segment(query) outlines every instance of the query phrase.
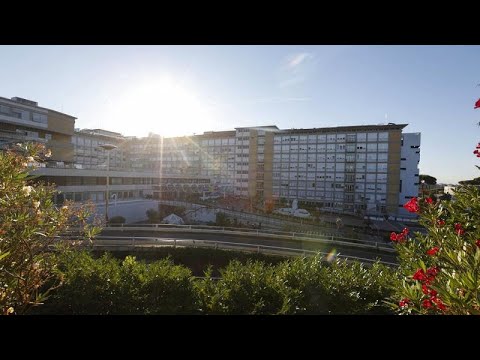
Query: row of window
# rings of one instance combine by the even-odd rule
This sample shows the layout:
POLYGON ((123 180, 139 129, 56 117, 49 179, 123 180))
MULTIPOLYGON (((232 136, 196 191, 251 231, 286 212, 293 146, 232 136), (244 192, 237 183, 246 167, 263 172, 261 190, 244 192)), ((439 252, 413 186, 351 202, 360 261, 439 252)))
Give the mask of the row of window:
POLYGON ((372 191, 381 192, 385 193, 387 189, 387 185, 378 183, 365 183, 345 184, 341 182, 333 183, 335 182, 327 182, 291 181, 283 181, 277 182, 276 180, 273 184, 273 188, 286 188, 293 189, 297 188, 322 189, 329 189, 344 190, 348 192, 355 192, 372 191))
MULTIPOLYGON (((86 201, 101 202, 105 202, 105 191, 99 192, 70 192, 60 193, 56 194, 54 200, 57 205, 61 205, 67 200, 72 200, 76 202, 86 201)), ((144 198, 143 193, 143 189, 138 191, 110 191, 109 194, 111 201, 118 200, 136 199, 140 199, 144 198)))
POLYGON ((388 151, 388 143, 362 143, 360 144, 330 144, 308 145, 274 145, 274 153, 287 152, 315 153, 328 152, 386 152, 388 151))
POLYGON ((353 201, 363 203, 373 203, 386 204, 386 196, 383 194, 368 193, 362 194, 356 194, 353 196, 347 196, 343 193, 329 192, 318 192, 306 190, 283 190, 273 189, 273 196, 278 197, 285 197, 306 198, 322 200, 327 200, 331 199, 348 201, 353 202, 353 201))
POLYGON ((306 142, 310 143, 341 142, 356 142, 366 141, 370 142, 383 141, 388 141, 388 132, 370 132, 368 133, 342 134, 322 134, 300 135, 274 135, 274 143, 290 143, 295 142, 306 143, 306 142))
POLYGON ((24 120, 29 121, 35 122, 43 124, 47 124, 47 115, 38 113, 32 112, 11 106, 4 105, 0 105, 0 114, 24 120))
POLYGON ((350 182, 357 181, 362 181, 366 180, 370 182, 387 182, 387 174, 376 173, 356 174, 353 176, 347 176, 350 174, 338 173, 293 173, 273 173, 273 180, 284 179, 288 179, 293 180, 297 179, 304 180, 333 180, 350 182))
POLYGON ((388 163, 357 163, 353 164, 343 163, 296 163, 287 163, 273 164, 273 170, 278 171, 280 170, 293 172, 300 171, 314 172, 317 171, 334 171, 343 172, 347 170, 355 170, 359 172, 387 172, 388 168, 388 163))

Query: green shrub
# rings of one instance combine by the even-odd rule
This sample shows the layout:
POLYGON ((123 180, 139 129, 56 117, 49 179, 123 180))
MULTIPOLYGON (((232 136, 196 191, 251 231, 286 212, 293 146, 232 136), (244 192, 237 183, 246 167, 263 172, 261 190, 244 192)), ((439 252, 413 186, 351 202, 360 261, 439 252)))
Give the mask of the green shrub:
POLYGON ((382 301, 390 295, 392 283, 394 279, 394 270, 375 262, 371 267, 358 262, 348 262, 344 260, 335 260, 332 264, 327 263, 319 256, 307 258, 299 258, 287 261, 277 266, 277 272, 284 285, 288 288, 285 294, 284 312, 296 314, 364 314, 372 312, 387 312, 386 308, 382 301))
POLYGON ((114 258, 109 253, 95 260, 87 251, 81 251, 62 256, 59 271, 64 280, 64 284, 54 295, 47 305, 44 312, 59 314, 171 314, 194 313, 196 307, 193 286, 193 278, 190 270, 184 267, 175 265, 168 259, 148 264, 136 261, 134 257, 128 256, 122 261, 114 258))
POLYGON ((95 259, 86 251, 79 251, 68 254, 60 258, 59 272, 64 282, 63 286, 56 291, 46 306, 45 312, 57 314, 111 314, 116 297, 117 299, 120 280, 119 261, 107 253, 99 259, 95 259))
POLYGON ((115 216, 111 218, 110 217, 109 222, 111 224, 125 224, 126 220, 123 216, 115 216))
POLYGON ((146 213, 148 220, 149 223, 158 223, 162 220, 160 218, 160 214, 157 210, 153 209, 148 209, 146 212, 146 213))
POLYGON ((96 260, 86 251, 61 255, 59 270, 65 282, 43 309, 46 313, 65 314, 255 314, 352 314, 385 313, 382 300, 390 295, 394 279, 393 270, 379 264, 369 266, 337 260, 330 264, 323 261, 321 256, 291 259, 275 265, 249 259, 244 262, 233 260, 221 270, 219 279, 212 278, 213 268, 209 266, 203 279, 195 279, 188 268, 175 264, 168 258, 148 264, 129 256, 122 261, 105 254, 96 260))
POLYGON ((209 271, 205 274, 207 278, 203 284, 199 284, 197 288, 200 298, 200 302, 203 311, 207 313, 228 314, 276 314, 281 313, 283 303, 282 292, 279 288, 279 283, 276 278, 274 268, 257 261, 253 262, 248 260, 245 265, 234 259, 225 269, 221 270, 221 279, 214 283, 209 278, 209 271))

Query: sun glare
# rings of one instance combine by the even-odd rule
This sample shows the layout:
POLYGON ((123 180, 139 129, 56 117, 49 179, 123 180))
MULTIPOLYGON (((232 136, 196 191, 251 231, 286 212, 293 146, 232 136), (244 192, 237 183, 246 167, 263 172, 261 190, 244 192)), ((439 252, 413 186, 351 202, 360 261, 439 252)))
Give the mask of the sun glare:
POLYGON ((202 102, 198 95, 186 88, 182 84, 168 76, 164 76, 131 85, 110 108, 109 113, 115 125, 115 131, 122 132, 126 135, 146 135, 151 132, 165 136, 176 136, 197 134, 214 127, 211 108, 206 104, 202 102))

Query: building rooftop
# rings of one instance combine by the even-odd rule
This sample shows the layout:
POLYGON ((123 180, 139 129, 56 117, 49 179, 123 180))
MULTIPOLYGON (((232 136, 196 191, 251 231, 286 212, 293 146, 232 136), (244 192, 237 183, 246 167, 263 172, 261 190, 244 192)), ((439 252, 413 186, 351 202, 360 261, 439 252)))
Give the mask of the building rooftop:
POLYGON ((0 100, 3 100, 8 102, 14 105, 27 106, 37 108, 51 112, 57 113, 71 118, 73 119, 77 119, 77 118, 71 115, 60 112, 56 110, 51 109, 39 106, 38 107, 38 102, 18 97, 13 97, 10 99, 4 97, 0 97, 0 100))
POLYGON ((124 136, 120 133, 110 131, 101 129, 84 129, 78 130, 80 129, 75 129, 75 132, 85 134, 97 136, 111 137, 118 138, 124 138, 124 136))
POLYGON ((343 126, 333 127, 313 128, 301 129, 303 128, 295 129, 297 128, 279 130, 279 133, 292 133, 296 134, 305 133, 326 133, 337 132, 360 131, 376 131, 400 130, 406 127, 409 124, 398 124, 388 123, 390 124, 372 125, 365 125, 343 126))

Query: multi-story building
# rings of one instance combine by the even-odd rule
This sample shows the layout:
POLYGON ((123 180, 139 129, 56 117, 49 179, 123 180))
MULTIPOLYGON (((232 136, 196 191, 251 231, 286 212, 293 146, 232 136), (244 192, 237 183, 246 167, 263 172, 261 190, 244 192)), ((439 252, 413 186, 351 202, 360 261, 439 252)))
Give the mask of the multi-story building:
POLYGON ((0 97, 0 146, 4 146, 21 141, 32 141, 44 143, 52 152, 51 160, 56 161, 69 163, 73 162, 74 154, 74 148, 71 142, 71 137, 74 132, 74 127, 75 117, 56 111, 38 106, 37 102, 16 97, 9 99, 0 97))
POLYGON ((110 195, 112 199, 109 209, 110 215, 115 214, 117 200, 138 200, 142 214, 136 216, 139 207, 135 208, 134 204, 128 205, 132 221, 141 220, 145 213, 144 207, 155 207, 152 200, 148 205, 144 198, 153 194, 153 184, 157 178, 156 174, 152 171, 136 172, 129 168, 124 146, 125 139, 119 134, 101 130, 94 130, 74 131, 75 117, 49 109, 41 107, 33 101, 16 97, 11 99, 0 98, 0 147, 5 148, 17 143, 26 142, 37 142, 44 143, 52 152, 52 156, 45 166, 36 169, 34 173, 39 176, 39 180, 56 184, 59 191, 55 197, 56 204, 61 204, 65 200, 83 201, 91 200, 97 203, 98 213, 105 213, 105 199, 107 171, 107 155, 101 145, 113 143, 117 145, 117 149, 110 151, 110 168, 108 172, 110 176, 110 195))
POLYGON ((387 125, 350 126, 326 128, 282 130, 274 135, 273 156, 273 198, 296 199, 314 203, 319 206, 333 211, 377 216, 384 215, 408 215, 398 211, 404 203, 402 199, 406 196, 414 196, 418 190, 418 170, 419 134, 409 134, 408 139, 418 139, 414 152, 407 151, 407 145, 403 146, 403 137, 407 138, 406 134, 402 135, 402 130, 406 125, 387 124, 387 125), (407 159, 404 164, 409 170, 401 173, 401 159, 404 155, 407 159))
POLYGON ((209 190, 251 199, 255 203, 271 204, 282 199, 303 201, 331 211, 363 215, 408 217, 402 206, 409 198, 418 194, 418 166, 420 155, 420 134, 401 133, 407 124, 370 125, 304 129, 279 129, 275 126, 237 128, 232 131, 206 132, 202 135, 168 138, 153 134, 143 138, 125 137, 118 133, 99 129, 74 130, 75 117, 39 107, 37 103, 20 98, 0 99, 0 142, 4 144, 28 140, 44 142, 53 151, 52 162, 36 171, 44 179, 56 183, 61 192, 56 199, 60 204, 65 198, 77 201, 92 200, 101 204, 105 199, 107 154, 101 145, 112 144, 117 147, 110 151, 110 193, 119 201, 148 198, 176 198, 209 190))
POLYGON ((421 133, 403 133, 401 137, 401 150, 400 167, 399 210, 398 212, 399 216, 406 217, 410 215, 407 210, 403 208, 403 204, 407 202, 410 198, 418 196, 419 190, 419 174, 418 165, 420 161, 420 147, 421 133))

